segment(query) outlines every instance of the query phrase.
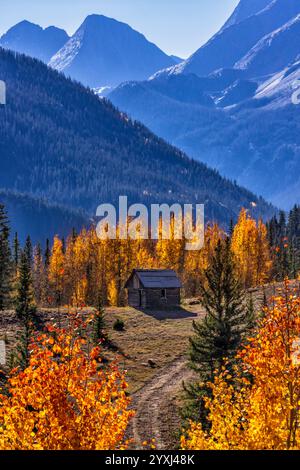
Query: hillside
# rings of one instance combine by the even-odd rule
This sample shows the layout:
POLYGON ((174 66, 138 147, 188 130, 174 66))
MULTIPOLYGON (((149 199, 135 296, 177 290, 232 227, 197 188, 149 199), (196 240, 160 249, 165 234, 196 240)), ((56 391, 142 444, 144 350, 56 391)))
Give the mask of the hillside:
POLYGON ((25 242, 27 236, 30 235, 33 243, 41 242, 44 245, 47 238, 51 240, 57 233, 66 238, 70 234, 70 229, 73 228, 78 231, 84 226, 88 227, 91 223, 87 215, 82 211, 71 210, 61 206, 50 204, 46 200, 39 199, 23 194, 10 191, 0 190, 0 204, 4 204, 8 214, 12 237, 16 231, 21 243, 25 242))
POLYGON ((82 209, 92 216, 101 202, 117 202, 120 195, 128 194, 129 202, 142 202, 148 204, 154 202, 206 203, 206 217, 227 224, 231 217, 235 219, 242 205, 252 210, 253 215, 268 217, 275 211, 272 207, 246 190, 224 179, 216 172, 190 159, 179 151, 158 138, 139 123, 130 121, 124 114, 120 114, 109 102, 97 98, 94 94, 35 60, 0 49, 0 66, 2 77, 7 83, 8 105, 0 109, 0 151, 2 159, 2 170, 0 176, 0 188, 24 193, 71 208, 82 209))

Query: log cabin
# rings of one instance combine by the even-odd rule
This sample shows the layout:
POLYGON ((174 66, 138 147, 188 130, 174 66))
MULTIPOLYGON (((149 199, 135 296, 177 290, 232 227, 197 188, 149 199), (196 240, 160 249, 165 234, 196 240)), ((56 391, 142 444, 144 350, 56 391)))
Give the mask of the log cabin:
POLYGON ((176 307, 180 305, 181 295, 181 283, 175 271, 171 270, 142 270, 134 269, 125 285, 128 292, 128 304, 133 307, 147 309, 176 307))

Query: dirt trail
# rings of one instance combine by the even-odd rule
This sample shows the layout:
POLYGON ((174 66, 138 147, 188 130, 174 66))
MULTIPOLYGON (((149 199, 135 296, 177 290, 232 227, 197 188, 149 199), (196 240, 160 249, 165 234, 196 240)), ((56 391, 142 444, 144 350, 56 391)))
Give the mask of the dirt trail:
POLYGON ((180 418, 176 401, 176 397, 182 388, 182 382, 189 380, 192 376, 192 371, 188 369, 185 357, 180 357, 173 362, 162 369, 139 391, 133 395, 133 399, 132 406, 136 413, 130 428, 130 435, 134 440, 134 448, 141 449, 143 441, 149 441, 154 437, 156 441, 156 448, 159 450, 169 450, 174 448, 178 443, 178 435, 176 435, 180 427, 180 418))

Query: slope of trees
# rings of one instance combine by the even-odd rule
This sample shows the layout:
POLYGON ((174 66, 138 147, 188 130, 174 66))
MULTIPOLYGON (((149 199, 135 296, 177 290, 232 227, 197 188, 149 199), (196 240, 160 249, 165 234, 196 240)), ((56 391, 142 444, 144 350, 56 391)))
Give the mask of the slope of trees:
POLYGON ((286 276, 294 280, 299 275, 300 267, 300 207, 296 205, 287 216, 284 212, 280 212, 279 216, 273 217, 267 224, 268 238, 271 249, 273 263, 272 278, 278 281, 282 281, 286 276))
POLYGON ((48 238, 53 238, 58 232, 61 237, 67 236, 73 227, 78 231, 85 227, 90 226, 90 221, 88 216, 84 211, 71 209, 57 204, 50 204, 44 199, 33 197, 23 193, 19 193, 15 191, 0 190, 0 203, 4 204, 10 221, 11 233, 12 238, 17 231, 20 242, 24 243, 29 232, 33 243, 43 242, 48 238))
POLYGON ((9 307, 11 303, 11 289, 12 275, 11 252, 10 248, 9 239, 10 229, 6 212, 4 206, 0 203, 0 311, 4 310, 4 309, 9 307))
POLYGON ((223 178, 215 171, 208 169, 205 165, 193 161, 179 151, 154 135, 142 125, 129 119, 106 100, 100 100, 90 91, 48 68, 38 61, 0 49, 1 79, 7 82, 8 104, 0 109, 0 146, 1 162, 0 187, 44 198, 52 203, 83 209, 93 216, 99 203, 106 202, 117 202, 119 195, 127 195, 130 202, 157 202, 206 203, 206 219, 228 224, 231 217, 236 219, 241 206, 248 208, 254 216, 273 216, 274 208, 248 191, 223 178))

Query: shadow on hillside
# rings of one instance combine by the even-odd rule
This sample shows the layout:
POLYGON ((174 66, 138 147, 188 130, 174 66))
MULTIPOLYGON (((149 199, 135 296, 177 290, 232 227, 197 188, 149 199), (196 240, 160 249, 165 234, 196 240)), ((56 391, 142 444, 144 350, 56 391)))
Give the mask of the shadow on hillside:
POLYGON ((147 309, 137 308, 136 310, 140 311, 141 312, 158 320, 175 319, 197 318, 197 316, 198 316, 196 312, 192 312, 182 307, 177 307, 173 308, 169 307, 171 308, 160 309, 162 310, 152 309, 147 309))

